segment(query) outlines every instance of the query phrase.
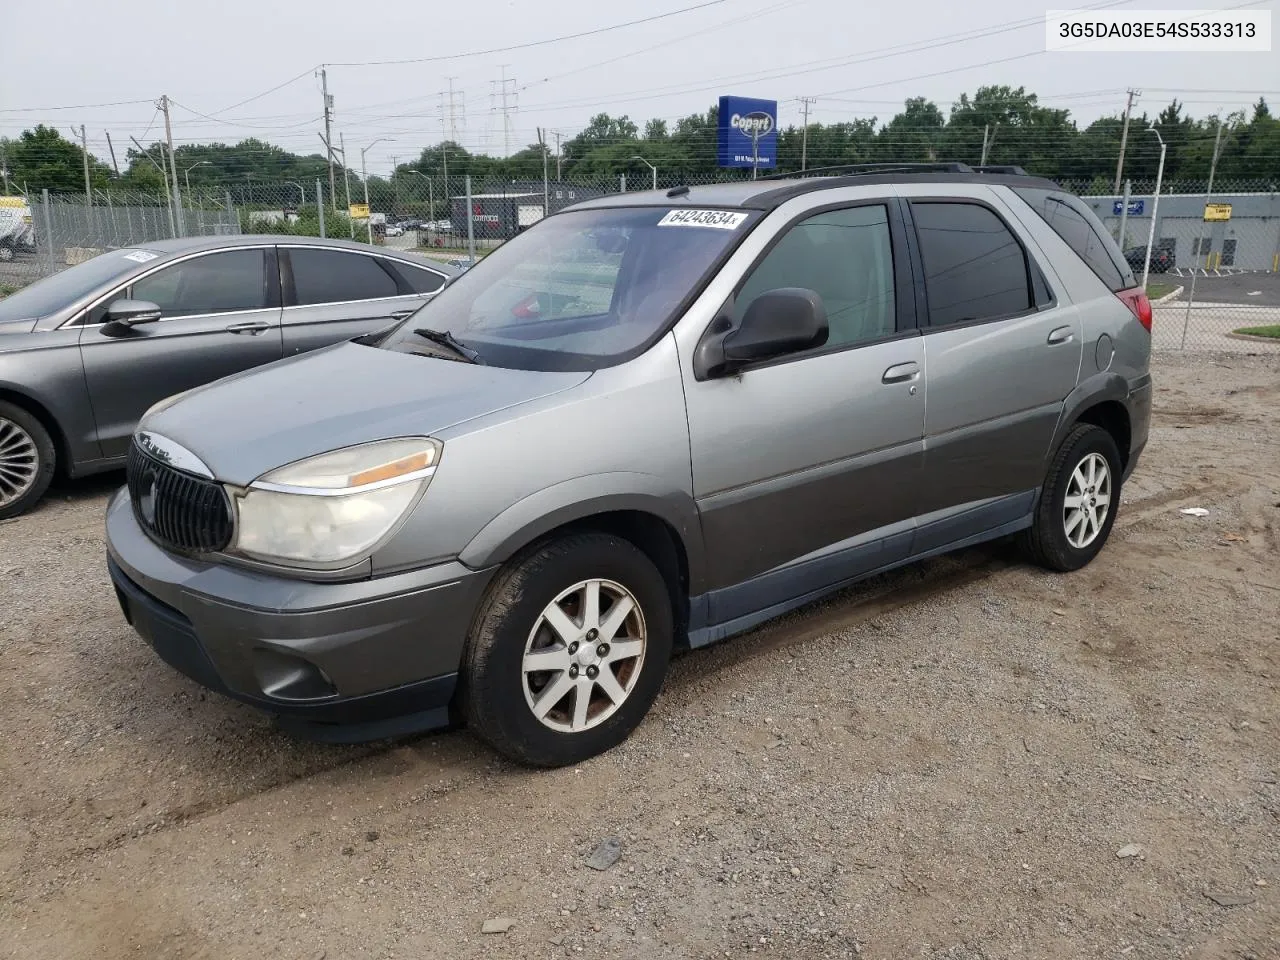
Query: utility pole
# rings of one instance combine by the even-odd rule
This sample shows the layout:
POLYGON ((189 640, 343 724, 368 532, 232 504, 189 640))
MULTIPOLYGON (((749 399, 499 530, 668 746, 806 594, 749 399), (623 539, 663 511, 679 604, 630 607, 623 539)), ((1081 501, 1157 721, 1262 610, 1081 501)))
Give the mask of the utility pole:
MULTIPOLYGON (((1217 126, 1209 176, 1204 202, 1206 209, 1212 195, 1213 183, 1219 156, 1222 128, 1221 113, 1217 119, 1217 126)), ((1182 334, 1181 349, 1185 349, 1185 345, 1191 308, 1194 301, 1194 296, 1197 274, 1197 269, 1193 267, 1190 288, 1188 294, 1184 316, 1184 326, 1182 334)), ((1206 269, 1208 265, 1207 253, 1204 249, 1203 218, 1197 242, 1196 263, 1198 264, 1200 254, 1206 254, 1206 269)))
POLYGON ((807 170, 807 137, 809 122, 809 108, 811 104, 815 102, 815 98, 809 97, 799 97, 803 110, 802 146, 801 167, 801 171, 807 170))
POLYGON ((119 178, 120 174, 113 145, 109 131, 104 130, 108 144, 113 167, 116 177, 119 178))
POLYGON ((552 136, 555 136, 556 144, 557 182, 561 182, 561 165, 562 161, 560 144, 562 135, 560 131, 552 131, 552 136))
POLYGON ((91 207, 93 203, 89 163, 89 156, 87 148, 87 138, 85 125, 81 124, 78 134, 73 126, 72 131, 81 141, 82 150, 83 170, 86 197, 86 201, 91 207))
POLYGON ((980 162, 980 166, 985 166, 986 164, 988 153, 988 141, 990 129, 990 125, 985 123, 980 162))
POLYGON ((1141 95, 1141 91, 1129 88, 1124 114, 1120 147, 1113 189, 1113 193, 1118 194, 1120 190, 1122 173, 1127 141, 1127 136, 1134 97, 1141 95))
POLYGON ((172 136, 170 112, 169 108, 170 102, 167 95, 162 95, 160 102, 160 108, 164 114, 166 138, 168 148, 170 171, 172 179, 172 191, 175 219, 179 229, 179 236, 185 236, 186 232, 182 214, 181 198, 172 136))
POLYGON ((323 65, 318 71, 322 84, 323 114, 325 129, 324 139, 326 144, 329 176, 330 195, 336 211, 336 196, 334 162, 334 156, 331 141, 331 127, 333 100, 327 89, 327 74, 323 65))
POLYGON ((350 231, 350 238, 354 240, 354 222, 350 216, 350 209, 351 205, 350 194, 350 169, 346 159, 344 134, 340 133, 340 149, 344 174, 345 186, 345 195, 350 231))
POLYGON ((548 151, 542 128, 538 126, 537 130, 538 142, 541 150, 543 162, 544 200, 544 204, 543 217, 549 216, 549 194, 548 171, 548 151))

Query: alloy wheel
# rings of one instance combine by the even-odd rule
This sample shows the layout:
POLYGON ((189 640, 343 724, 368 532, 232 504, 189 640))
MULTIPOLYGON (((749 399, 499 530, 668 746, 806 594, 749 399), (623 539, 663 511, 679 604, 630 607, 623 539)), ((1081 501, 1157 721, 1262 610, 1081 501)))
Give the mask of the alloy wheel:
POLYGON ((25 495, 34 485, 39 469, 39 454, 35 441, 29 433, 15 422, 0 417, 0 507, 7 506, 25 495))
POLYGON ((635 688, 644 660, 647 637, 644 615, 634 595, 623 585, 603 578, 580 581, 563 592, 544 608, 527 639, 522 664, 524 697, 531 711, 542 724, 558 732, 575 733, 594 727, 614 715, 635 688))
POLYGON ((1112 488, 1110 467, 1106 459, 1098 453, 1088 453, 1071 473, 1064 500, 1063 517, 1064 529, 1068 542, 1077 549, 1084 549, 1097 538, 1107 518, 1110 508, 1112 488))

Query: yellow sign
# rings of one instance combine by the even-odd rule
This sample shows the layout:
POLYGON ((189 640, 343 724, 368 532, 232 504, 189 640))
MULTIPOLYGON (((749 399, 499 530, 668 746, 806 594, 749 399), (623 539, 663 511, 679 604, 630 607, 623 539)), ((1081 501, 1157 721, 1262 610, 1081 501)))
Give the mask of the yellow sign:
POLYGON ((26 199, 21 196, 0 196, 0 207, 17 208, 23 208, 28 206, 26 199))
POLYGON ((349 216, 353 219, 367 219, 370 214, 369 204, 359 203, 351 203, 349 206, 349 216))
POLYGON ((1206 203, 1204 213, 1204 221, 1229 221, 1231 217, 1232 206, 1228 203, 1206 203))

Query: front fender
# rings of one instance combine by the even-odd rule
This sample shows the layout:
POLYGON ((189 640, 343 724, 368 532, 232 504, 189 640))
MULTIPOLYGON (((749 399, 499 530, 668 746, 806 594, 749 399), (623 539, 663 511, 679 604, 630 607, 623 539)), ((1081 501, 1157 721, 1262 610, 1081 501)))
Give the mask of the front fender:
POLYGON ((533 493, 509 507, 484 526, 459 554, 460 561, 475 570, 502 563, 532 541, 565 524, 612 511, 633 511, 650 514, 664 521, 679 536, 688 561, 691 596, 702 592, 705 574, 702 535, 695 502, 688 492, 674 489, 658 476, 634 472, 615 472, 580 477, 561 482, 533 493))

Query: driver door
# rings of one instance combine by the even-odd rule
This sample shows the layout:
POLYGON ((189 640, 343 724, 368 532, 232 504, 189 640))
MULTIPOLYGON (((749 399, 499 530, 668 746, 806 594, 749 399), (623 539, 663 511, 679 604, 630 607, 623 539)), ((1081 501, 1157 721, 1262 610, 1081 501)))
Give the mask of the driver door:
POLYGON ((753 299, 775 288, 800 287, 818 292, 828 315, 829 337, 822 347, 751 364, 736 374, 699 381, 688 368, 684 374, 692 457, 693 488, 701 519, 712 595, 711 618, 721 623, 860 574, 908 556, 922 459, 925 406, 925 357, 916 319, 899 207, 878 202, 819 212, 790 224, 747 274, 725 310, 737 324, 753 299))
POLYGON ((274 248, 239 248, 201 254, 164 266, 112 294, 91 310, 80 333, 80 350, 103 458, 124 457, 137 422, 152 404, 182 391, 282 358, 280 290, 274 248), (101 321, 110 303, 125 298, 155 302, 162 310, 161 320, 116 331, 101 321))

